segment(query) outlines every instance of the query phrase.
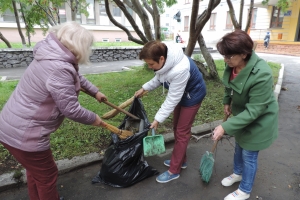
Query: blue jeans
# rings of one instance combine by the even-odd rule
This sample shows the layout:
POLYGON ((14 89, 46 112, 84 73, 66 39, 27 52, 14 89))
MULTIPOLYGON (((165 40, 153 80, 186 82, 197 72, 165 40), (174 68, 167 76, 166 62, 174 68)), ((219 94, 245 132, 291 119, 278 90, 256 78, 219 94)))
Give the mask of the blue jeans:
POLYGON ((249 151, 244 149, 240 147, 238 143, 237 142, 235 147, 234 162, 234 173, 238 175, 242 175, 242 179, 239 186, 239 189, 244 192, 248 194, 251 192, 255 177, 257 169, 257 160, 259 151, 249 151))

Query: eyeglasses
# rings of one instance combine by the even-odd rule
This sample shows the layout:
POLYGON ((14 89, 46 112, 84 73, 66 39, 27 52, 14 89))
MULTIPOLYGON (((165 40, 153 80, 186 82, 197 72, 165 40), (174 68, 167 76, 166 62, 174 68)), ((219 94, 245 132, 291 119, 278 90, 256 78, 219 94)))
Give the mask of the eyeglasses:
POLYGON ((229 56, 231 55, 227 56, 229 55, 222 55, 224 58, 225 59, 229 60, 231 59, 236 55, 229 56))

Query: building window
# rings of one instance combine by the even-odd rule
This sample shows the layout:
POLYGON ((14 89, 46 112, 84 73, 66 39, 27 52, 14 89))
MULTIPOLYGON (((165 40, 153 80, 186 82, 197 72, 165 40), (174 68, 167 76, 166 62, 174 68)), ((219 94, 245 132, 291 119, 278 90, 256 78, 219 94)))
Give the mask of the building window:
POLYGON ((169 23, 166 23, 166 26, 169 26, 169 23))
POLYGON ((94 8, 95 8, 94 4, 94 0, 88 0, 85 2, 89 3, 88 8, 87 6, 87 10, 89 14, 87 18, 87 24, 95 24, 95 19, 94 8))
POLYGON ((102 42, 109 42, 109 38, 102 38, 102 42))
POLYGON ((166 14, 166 17, 169 17, 169 14, 166 14))
POLYGON ((216 13, 211 13, 210 21, 210 25, 209 30, 215 30, 216 26, 216 13))
POLYGON ((121 42, 122 41, 121 38, 115 38, 115 42, 121 42))
POLYGON ((112 15, 116 17, 121 17, 121 11, 119 7, 115 5, 113 5, 112 8, 112 15))
POLYGON ((102 0, 101 0, 99 4, 99 15, 102 16, 107 16, 106 10, 105 7, 105 2, 102 0))
POLYGON ((272 15, 270 28, 281 28, 282 26, 282 25, 284 14, 281 10, 282 9, 275 7, 277 6, 273 6, 273 10, 272 15))
POLYGON ((189 31, 189 16, 184 16, 184 31, 187 32, 189 31))
POLYGON ((66 13, 65 4, 63 3, 59 8, 59 13, 60 23, 66 22, 67 21, 66 17, 66 13))
POLYGON ((185 4, 189 4, 190 2, 190 0, 185 0, 185 4))
POLYGON ((233 25, 230 15, 229 11, 227 11, 226 25, 225 29, 233 29, 233 25))
POLYGON ((253 8, 252 12, 251 21, 250 27, 253 28, 255 28, 257 15, 257 8, 253 8))
POLYGON ((8 8, 2 15, 4 23, 5 22, 16 22, 15 16, 13 12, 11 12, 8 8))

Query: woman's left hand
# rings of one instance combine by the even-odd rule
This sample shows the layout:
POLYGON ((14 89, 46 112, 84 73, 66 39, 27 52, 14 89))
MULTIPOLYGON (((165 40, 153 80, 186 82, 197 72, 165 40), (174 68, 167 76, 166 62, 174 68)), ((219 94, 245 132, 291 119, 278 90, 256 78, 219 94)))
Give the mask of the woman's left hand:
POLYGON ((221 125, 220 125, 216 127, 213 132, 212 140, 216 140, 214 141, 219 140, 220 140, 224 134, 225 132, 225 131, 221 125))
POLYGON ((150 128, 150 129, 154 128, 156 130, 159 124, 159 122, 155 120, 154 120, 151 125, 150 128))
POLYGON ((95 96, 96 99, 100 102, 107 101, 107 97, 102 93, 101 92, 97 92, 95 96))

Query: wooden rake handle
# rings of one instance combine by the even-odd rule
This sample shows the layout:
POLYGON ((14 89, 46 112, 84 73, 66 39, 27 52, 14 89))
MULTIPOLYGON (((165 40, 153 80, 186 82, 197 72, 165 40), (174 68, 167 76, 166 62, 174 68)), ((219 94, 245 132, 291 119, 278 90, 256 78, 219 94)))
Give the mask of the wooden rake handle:
MULTIPOLYGON (((217 146, 219 140, 215 141, 211 151, 213 154, 217 146)), ((227 121, 227 120, 229 116, 230 115, 225 115, 223 119, 223 122, 227 121)))
MULTIPOLYGON (((119 111, 124 113, 129 116, 135 119, 140 120, 138 119, 141 119, 136 116, 121 108, 117 106, 106 100, 102 102, 114 108, 119 111)), ((94 96, 84 89, 82 87, 80 90, 82 91, 90 96, 94 97, 95 98, 94 96)))

